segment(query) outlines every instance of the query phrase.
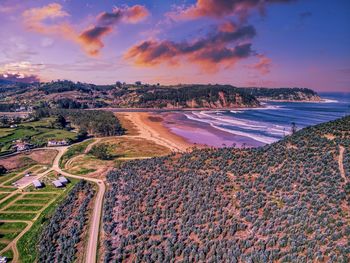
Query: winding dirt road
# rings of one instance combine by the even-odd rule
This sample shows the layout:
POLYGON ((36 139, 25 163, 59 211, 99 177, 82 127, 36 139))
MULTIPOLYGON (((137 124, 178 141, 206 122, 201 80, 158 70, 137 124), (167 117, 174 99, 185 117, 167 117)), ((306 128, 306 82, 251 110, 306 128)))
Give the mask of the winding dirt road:
MULTIPOLYGON (((97 184, 98 188, 98 192, 96 197, 92 216, 89 229, 89 238, 87 248, 87 252, 85 258, 85 263, 96 263, 97 253, 98 240, 99 236, 100 222, 102 214, 103 199, 105 191, 105 185, 103 181, 98 179, 74 175, 68 173, 64 171, 63 172, 59 166, 60 160, 69 147, 65 146, 66 147, 61 147, 49 148, 52 149, 56 149, 58 152, 54 160, 51 168, 35 177, 39 179, 47 174, 52 171, 55 171, 65 176, 73 178, 86 180, 97 184)), ((13 250, 13 262, 19 262, 19 254, 17 248, 17 241, 30 229, 34 222, 28 221, 22 221, 27 224, 26 228, 13 240, 1 251, 5 251, 10 248, 13 250)), ((5 199, 9 198, 17 193, 22 192, 22 190, 31 184, 31 181, 27 181, 29 182, 23 185, 13 192, 5 199)), ((0 220, 4 222, 8 220, 0 220)), ((36 216, 39 217, 40 213, 36 216)), ((15 220, 17 222, 21 221, 15 220)), ((14 222, 13 220, 10 222, 14 222)))
POLYGON ((69 147, 63 147, 59 149, 59 152, 55 159, 53 165, 51 169, 65 176, 73 178, 81 179, 93 182, 97 184, 98 188, 98 192, 95 201, 95 203, 89 229, 89 239, 87 247, 87 252, 85 258, 85 263, 96 263, 98 240, 99 236, 100 222, 102 214, 103 199, 105 191, 105 185, 103 180, 92 178, 74 175, 68 173, 62 170, 59 166, 59 161, 65 152, 69 147))

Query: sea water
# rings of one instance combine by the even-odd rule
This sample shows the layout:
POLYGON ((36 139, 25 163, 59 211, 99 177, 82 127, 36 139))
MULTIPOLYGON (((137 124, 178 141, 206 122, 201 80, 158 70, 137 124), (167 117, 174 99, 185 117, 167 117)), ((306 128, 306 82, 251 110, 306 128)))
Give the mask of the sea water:
POLYGON ((196 111, 182 113, 183 117, 176 116, 176 123, 183 122, 179 125, 167 125, 173 132, 184 137, 188 140, 195 143, 219 147, 225 145, 230 145, 234 144, 238 146, 246 145, 249 146, 257 146, 272 143, 279 140, 285 136, 291 134, 292 126, 298 129, 336 119, 350 114, 350 93, 320 93, 324 102, 271 102, 263 103, 263 108, 225 110, 196 111))

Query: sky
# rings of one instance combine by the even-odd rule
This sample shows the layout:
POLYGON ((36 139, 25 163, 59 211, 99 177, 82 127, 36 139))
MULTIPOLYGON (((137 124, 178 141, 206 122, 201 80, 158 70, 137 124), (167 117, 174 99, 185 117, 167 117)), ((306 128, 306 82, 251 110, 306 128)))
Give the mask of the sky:
POLYGON ((175 1, 159 0, 132 0, 128 1, 112 0, 83 1, 79 0, 0 0, 0 79, 16 80, 24 82, 57 80, 62 79, 99 84, 110 84, 120 81, 130 83, 141 81, 145 83, 176 84, 194 83, 229 84, 242 87, 262 86, 267 87, 300 87, 311 88, 318 91, 350 91, 350 0, 179 0, 175 1))

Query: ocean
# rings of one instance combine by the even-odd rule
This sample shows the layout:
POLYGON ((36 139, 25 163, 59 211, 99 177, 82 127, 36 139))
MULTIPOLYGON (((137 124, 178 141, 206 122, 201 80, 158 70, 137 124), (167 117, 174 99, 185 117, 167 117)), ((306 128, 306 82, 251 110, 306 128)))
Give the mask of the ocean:
POLYGON ((320 95, 326 101, 317 103, 309 102, 270 102, 264 103, 262 108, 226 110, 218 110, 166 113, 164 113, 165 125, 174 133, 193 143, 217 147, 230 146, 243 147, 241 146, 252 147, 259 146, 275 142, 287 135, 291 134, 293 122, 298 129, 336 119, 350 114, 350 93, 321 93, 320 95))

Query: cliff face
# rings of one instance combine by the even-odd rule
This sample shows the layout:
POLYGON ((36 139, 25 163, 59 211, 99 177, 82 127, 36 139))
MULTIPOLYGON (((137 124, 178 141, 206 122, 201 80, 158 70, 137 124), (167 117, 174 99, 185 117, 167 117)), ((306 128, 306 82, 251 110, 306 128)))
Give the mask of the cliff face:
POLYGON ((256 107, 260 106, 259 101, 255 98, 251 96, 247 96, 243 94, 237 93, 228 93, 223 91, 219 91, 216 93, 210 93, 199 96, 193 96, 192 98, 182 99, 172 99, 158 98, 154 100, 145 101, 143 98, 140 98, 138 102, 136 107, 155 108, 177 109, 180 108, 205 108, 212 109, 233 108, 256 107))

